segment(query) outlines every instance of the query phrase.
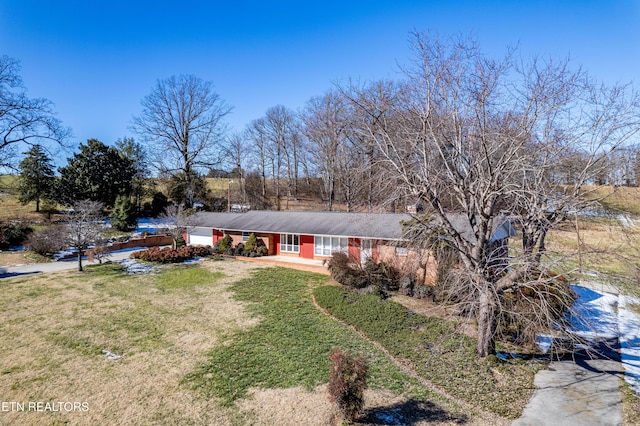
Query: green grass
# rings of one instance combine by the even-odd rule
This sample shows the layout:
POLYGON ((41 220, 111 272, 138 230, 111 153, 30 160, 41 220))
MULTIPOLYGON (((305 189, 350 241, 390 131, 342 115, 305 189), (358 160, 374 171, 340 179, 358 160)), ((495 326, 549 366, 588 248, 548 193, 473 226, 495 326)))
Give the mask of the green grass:
POLYGON ((328 353, 336 347, 364 355, 370 362, 370 387, 385 388, 397 393, 409 394, 420 399, 439 399, 415 381, 409 378, 387 359, 382 352, 349 329, 324 315, 315 308, 311 301, 311 289, 326 282, 327 276, 281 268, 270 268, 257 271, 253 277, 234 284, 231 289, 239 301, 248 302, 252 315, 260 319, 259 323, 249 330, 229 335, 227 345, 216 347, 209 355, 208 362, 187 377, 187 381, 206 395, 220 397, 224 405, 230 405, 237 399, 245 397, 249 388, 284 388, 303 386, 309 389, 327 382, 329 377, 329 366, 328 353))
POLYGON ((456 333, 451 324, 443 320, 414 314, 398 303, 381 299, 375 294, 361 295, 333 286, 325 286, 315 289, 316 301, 335 316, 354 326, 370 338, 379 342, 395 356, 410 360, 418 373, 447 391, 473 405, 505 417, 514 418, 519 416, 534 390, 533 377, 542 365, 536 363, 515 362, 503 363, 494 358, 489 360, 478 360, 474 354, 475 342, 467 336, 456 333))
POLYGON ((219 272, 213 273, 193 265, 179 266, 164 268, 161 274, 132 278, 125 274, 121 265, 108 263, 101 265, 88 265, 83 273, 71 276, 70 280, 82 282, 89 279, 93 282, 92 286, 98 293, 109 297, 110 303, 104 311, 104 315, 97 317, 85 313, 89 306, 78 304, 75 316, 84 323, 81 329, 66 328, 52 335, 51 340, 65 347, 73 349, 82 354, 90 354, 101 353, 101 349, 107 348, 116 353, 131 353, 151 351, 168 345, 165 334, 166 327, 165 323, 172 315, 179 314, 179 309, 188 309, 176 307, 173 312, 155 301, 154 296, 166 298, 170 294, 159 296, 163 293, 171 292, 179 297, 186 292, 192 292, 194 287, 214 284, 225 275, 219 272), (88 322, 82 321, 83 315, 87 315, 88 322))
POLYGON ((177 266, 167 270, 162 274, 157 277, 156 282, 157 287, 163 291, 175 289, 186 289, 205 284, 212 280, 216 280, 225 276, 220 272, 212 273, 200 268, 194 268, 190 266, 177 266))

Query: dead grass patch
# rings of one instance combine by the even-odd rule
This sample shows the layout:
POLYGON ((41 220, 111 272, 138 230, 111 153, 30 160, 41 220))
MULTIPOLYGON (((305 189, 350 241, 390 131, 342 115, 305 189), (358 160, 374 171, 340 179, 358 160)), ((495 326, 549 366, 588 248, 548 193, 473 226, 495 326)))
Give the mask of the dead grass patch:
POLYGON ((433 317, 447 320, 453 325, 455 330, 468 336, 475 339, 477 336, 477 326, 473 323, 469 317, 460 317, 458 314, 458 308, 454 306, 449 306, 431 302, 424 300, 402 295, 393 295, 391 300, 399 303, 415 313, 430 317, 433 317))
MULTIPOLYGON (((279 425, 286 426, 296 426, 300 425, 315 426, 338 425, 340 421, 339 414, 327 398, 326 385, 320 385, 311 390, 299 387, 284 389, 250 389, 248 398, 238 401, 237 406, 241 409, 243 418, 250 419, 252 425, 261 426, 279 425)), ((470 425, 478 425, 485 424, 475 419, 452 417, 451 413, 443 410, 436 405, 429 402, 419 401, 405 395, 399 395, 385 389, 366 389, 365 394, 365 402, 364 415, 357 421, 357 425, 408 424, 417 426, 426 425, 453 425, 463 423, 470 425)))
POLYGON ((222 408, 215 399, 202 397, 182 383, 183 377, 205 359, 207 351, 222 341, 228 332, 250 328, 257 320, 248 316, 242 303, 232 299, 228 292, 228 284, 249 274, 256 266, 234 261, 214 262, 204 261, 203 266, 224 273, 226 277, 193 288, 159 291, 154 284, 155 276, 131 277, 120 275, 83 274, 79 280, 78 274, 69 272, 35 276, 27 280, 8 279, 0 282, 0 335, 0 393, 5 401, 77 401, 89 403, 89 412, 18 412, 0 413, 0 423, 5 424, 210 424, 222 425, 235 423, 236 409, 222 408), (108 360, 101 350, 107 350, 123 357, 116 360, 108 360))
POLYGON ((0 251, 0 266, 13 266, 25 264, 30 264, 35 263, 43 259, 36 259, 32 257, 29 257, 28 252, 22 251, 11 252, 7 251, 3 252, 0 251))

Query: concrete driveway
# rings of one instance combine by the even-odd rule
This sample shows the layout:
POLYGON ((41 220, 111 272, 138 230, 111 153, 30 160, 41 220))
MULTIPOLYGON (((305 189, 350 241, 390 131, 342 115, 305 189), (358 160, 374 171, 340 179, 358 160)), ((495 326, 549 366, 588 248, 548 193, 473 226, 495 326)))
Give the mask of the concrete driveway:
POLYGON ((535 381, 536 391, 524 410, 522 417, 513 422, 513 426, 538 426, 542 425, 567 426, 610 426, 622 425, 622 400, 621 389, 623 370, 615 351, 606 351, 605 355, 592 360, 588 357, 576 357, 575 361, 571 359, 552 362, 547 369, 536 374, 535 381))

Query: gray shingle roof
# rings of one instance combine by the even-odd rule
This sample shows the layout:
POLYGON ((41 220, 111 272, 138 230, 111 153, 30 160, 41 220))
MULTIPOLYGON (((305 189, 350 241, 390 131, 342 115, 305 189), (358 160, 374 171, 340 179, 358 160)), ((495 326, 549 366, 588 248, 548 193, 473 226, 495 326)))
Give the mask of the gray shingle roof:
MULTIPOLYGON (((393 240, 403 240, 403 232, 401 221, 411 220, 411 214, 361 213, 321 212, 273 211, 262 211, 255 210, 244 213, 199 213, 193 216, 191 221, 193 225, 231 231, 259 232, 268 233, 286 233, 310 235, 322 235, 393 240)), ((467 238, 471 237, 471 233, 464 216, 460 215, 451 215, 450 219, 455 227, 467 238)), ((515 234, 509 224, 498 226, 494 235, 494 239, 500 239, 515 234)))
POLYGON ((410 219, 410 215, 392 214, 319 212, 271 211, 259 211, 255 210, 244 213, 198 213, 192 222, 197 225, 233 231, 304 234, 309 235, 325 235, 351 237, 389 239, 402 239, 402 231, 400 221, 410 219))

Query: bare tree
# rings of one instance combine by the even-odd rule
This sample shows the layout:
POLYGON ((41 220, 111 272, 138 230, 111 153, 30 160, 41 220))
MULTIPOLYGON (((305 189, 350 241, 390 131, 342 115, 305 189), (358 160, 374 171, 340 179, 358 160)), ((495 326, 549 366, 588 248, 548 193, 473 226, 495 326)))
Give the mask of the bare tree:
POLYGON ((66 228, 66 235, 65 242, 77 250, 78 271, 83 271, 82 258, 85 251, 90 247, 99 243, 102 237, 104 229, 102 221, 102 204, 96 201, 84 200, 76 203, 65 224, 66 228))
POLYGON ((323 182, 324 195, 327 205, 327 210, 331 211, 335 200, 338 175, 341 169, 338 160, 338 154, 346 139, 346 134, 349 124, 346 110, 348 106, 344 99, 339 93, 329 92, 321 97, 316 97, 309 100, 302 118, 305 126, 305 134, 314 147, 312 156, 323 182))
MULTIPOLYGON (((264 119, 260 118, 251 122, 247 127, 246 131, 247 137, 253 144, 253 153, 252 157, 256 158, 256 163, 260 179, 261 199, 260 206, 262 206, 266 203, 268 195, 267 192, 267 186, 268 166, 270 162, 269 157, 270 152, 269 145, 264 129, 264 119)), ((254 192, 254 185, 252 185, 252 195, 254 192)))
POLYGON ((248 130, 251 139, 255 142, 259 157, 261 171, 266 183, 266 176, 269 175, 272 179, 277 211, 281 209, 283 181, 287 192, 286 207, 288 208, 289 197, 297 195, 297 189, 301 159, 303 158, 303 146, 299 123, 295 113, 280 105, 268 109, 264 117, 253 121, 248 130))
POLYGON ((373 143, 381 154, 390 174, 405 192, 430 208, 437 221, 417 221, 423 230, 415 244, 423 244, 430 228, 437 226, 457 255, 461 267, 454 269, 456 278, 450 282, 467 312, 472 313, 478 326, 477 353, 481 358, 494 353, 498 321, 506 315, 521 320, 537 330, 550 329, 562 313, 570 296, 550 271, 563 271, 562 265, 550 265, 546 254, 545 237, 567 214, 583 207, 582 190, 601 166, 605 154, 615 149, 638 131, 638 95, 622 85, 611 88, 594 85, 583 72, 570 70, 566 62, 536 61, 528 65, 519 64, 510 52, 500 61, 484 55, 472 40, 457 38, 444 40, 416 32, 411 39, 414 52, 414 63, 405 69, 406 85, 391 102, 383 104, 353 88, 346 89, 355 105, 364 113, 359 128, 362 136, 373 143), (523 245, 505 270, 506 250, 493 244, 493 235, 504 220, 504 214, 511 214, 522 224, 523 245), (550 177, 568 151, 579 151, 585 160, 572 185, 565 187, 554 184, 550 177), (453 223, 448 206, 463 213, 463 223, 453 223), (507 303, 513 296, 529 307, 507 303))
POLYGON ((181 75, 158 81, 156 87, 142 101, 143 112, 133 119, 133 130, 151 145, 148 150, 153 156, 153 162, 158 171, 172 173, 182 172, 186 178, 186 206, 190 208, 194 201, 193 182, 201 168, 208 168, 220 162, 221 143, 225 130, 222 119, 232 111, 214 90, 211 82, 206 82, 193 75, 181 75))
POLYGON ((55 116, 52 103, 48 100, 43 98, 28 98, 19 73, 20 68, 18 60, 2 55, 0 59, 0 167, 13 167, 19 155, 18 147, 26 145, 33 146, 38 144, 43 145, 48 141, 58 144, 63 144, 70 135, 70 129, 63 127, 60 121, 55 116))
POLYGON ((158 217, 166 227, 165 230, 172 236, 174 249, 178 247, 179 241, 183 239, 183 235, 188 234, 190 228, 197 225, 196 215, 190 215, 186 212, 182 204, 178 205, 173 204, 166 207, 162 214, 158 217))
POLYGON ((225 152, 226 154, 227 160, 233 167, 233 171, 238 174, 232 177, 239 179, 240 190, 240 194, 243 204, 246 203, 246 187, 245 183, 247 166, 247 161, 249 157, 250 147, 248 142, 244 135, 239 133, 234 133, 227 139, 225 152))

